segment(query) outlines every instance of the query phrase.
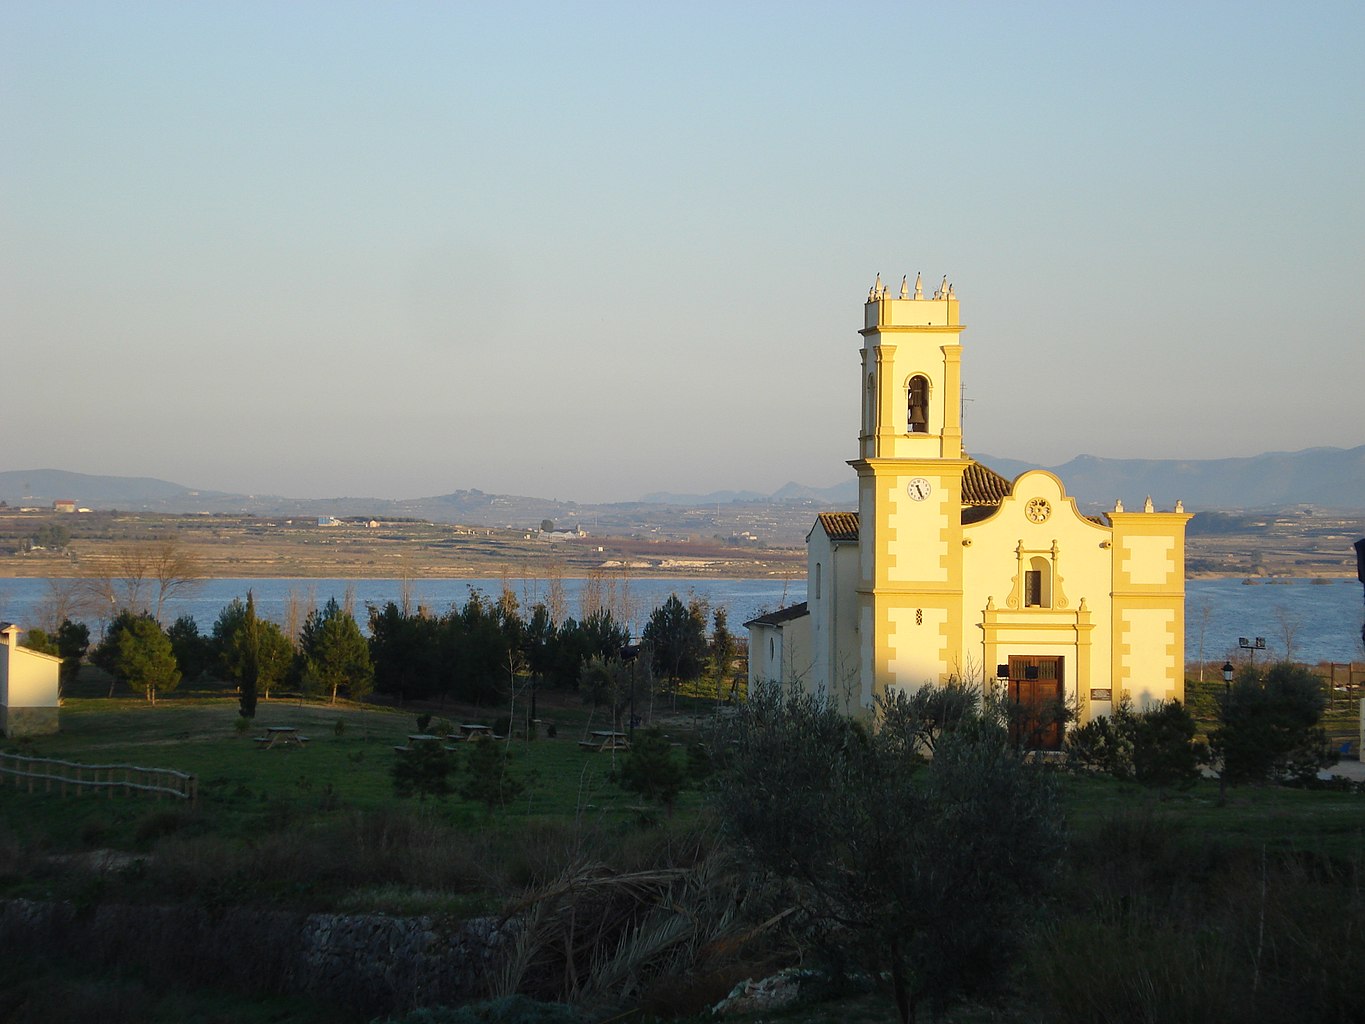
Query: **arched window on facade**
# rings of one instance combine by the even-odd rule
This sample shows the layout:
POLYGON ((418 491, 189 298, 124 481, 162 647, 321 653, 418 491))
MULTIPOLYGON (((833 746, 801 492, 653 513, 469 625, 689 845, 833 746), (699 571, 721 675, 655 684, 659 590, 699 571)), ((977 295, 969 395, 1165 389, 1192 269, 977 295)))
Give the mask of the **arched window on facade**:
POLYGON ((815 600, 819 600, 821 596, 822 563, 816 562, 813 584, 813 596, 815 600))
POLYGON ((928 423, 929 379, 922 375, 916 375, 911 377, 907 384, 907 433, 928 433, 928 423))
POLYGON ((864 434, 870 435, 875 432, 876 422, 876 400, 875 375, 870 373, 867 378, 866 395, 864 405, 864 434))
POLYGON ((1042 557, 1033 557, 1025 571, 1025 607, 1051 608, 1051 565, 1049 559, 1042 557))

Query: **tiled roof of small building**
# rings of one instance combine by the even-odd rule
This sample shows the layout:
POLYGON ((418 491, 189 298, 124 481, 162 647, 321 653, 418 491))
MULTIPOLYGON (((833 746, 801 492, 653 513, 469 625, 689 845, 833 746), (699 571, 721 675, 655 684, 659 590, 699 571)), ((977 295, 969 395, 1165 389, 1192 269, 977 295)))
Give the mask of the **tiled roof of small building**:
POLYGON ((754 625, 778 625, 809 614, 807 602, 802 602, 755 618, 743 623, 746 627, 754 625))
POLYGON ((858 541, 859 518, 857 512, 827 512, 818 514, 818 522, 832 541, 854 542, 858 541))

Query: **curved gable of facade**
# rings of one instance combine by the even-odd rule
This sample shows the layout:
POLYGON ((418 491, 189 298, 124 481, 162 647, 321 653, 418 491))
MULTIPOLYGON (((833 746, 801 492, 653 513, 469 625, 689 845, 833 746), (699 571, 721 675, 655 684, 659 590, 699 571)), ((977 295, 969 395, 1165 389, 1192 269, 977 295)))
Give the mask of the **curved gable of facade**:
POLYGON ((1074 497, 1067 494, 1064 483, 1054 474, 1042 468, 1021 473, 1009 486, 1009 493, 992 507, 982 506, 964 508, 962 522, 964 526, 982 526, 1001 517, 1008 518, 1019 509, 1030 522, 1040 525, 1052 521, 1054 530, 1062 519, 1108 534, 1113 530, 1099 517, 1086 515, 1081 512, 1074 497), (1042 518, 1030 519, 1030 505, 1034 515, 1042 518))

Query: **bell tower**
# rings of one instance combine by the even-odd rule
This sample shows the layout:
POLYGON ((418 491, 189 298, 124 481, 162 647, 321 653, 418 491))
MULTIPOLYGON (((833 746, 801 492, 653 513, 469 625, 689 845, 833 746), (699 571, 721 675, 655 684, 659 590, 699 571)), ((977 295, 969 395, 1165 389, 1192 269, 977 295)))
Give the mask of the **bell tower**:
POLYGON ((864 707, 892 687, 914 689, 926 683, 940 684, 966 667, 954 663, 963 646, 962 477, 969 463, 963 454, 961 425, 960 332, 958 299, 947 280, 927 299, 919 275, 912 288, 905 277, 895 298, 877 276, 864 307, 859 458, 850 462, 859 478, 859 575, 860 689, 864 707))

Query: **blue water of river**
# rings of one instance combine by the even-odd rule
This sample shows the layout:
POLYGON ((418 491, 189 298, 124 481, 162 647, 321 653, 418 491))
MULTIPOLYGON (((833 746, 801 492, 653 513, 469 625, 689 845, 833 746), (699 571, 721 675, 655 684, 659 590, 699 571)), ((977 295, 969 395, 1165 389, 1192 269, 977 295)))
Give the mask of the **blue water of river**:
MULTIPOLYGON (((1237 651, 1237 637, 1265 637, 1268 657, 1283 656, 1288 645, 1294 659, 1307 662, 1361 660, 1362 588, 1354 579, 1265 581, 1249 586, 1239 579, 1198 579, 1187 583, 1186 660, 1222 660, 1237 651)), ((226 603, 252 590, 259 614, 283 623, 290 597, 320 605, 333 595, 341 602, 350 589, 358 619, 364 626, 367 606, 400 600, 405 584, 414 603, 442 613, 453 604, 463 604, 473 589, 495 597, 503 585, 497 579, 338 579, 258 578, 204 580, 187 593, 171 596, 162 612, 164 622, 189 613, 206 632, 226 603)), ((633 578, 615 581, 615 592, 601 595, 611 608, 623 609, 637 635, 652 610, 674 593, 685 600, 695 596, 726 610, 731 630, 740 631, 744 620, 806 599, 804 580, 633 578)), ((73 582, 23 578, 0 578, 0 618, 27 626, 47 619, 54 587, 73 582)), ((524 608, 547 599, 547 585, 544 580, 508 580, 524 608)), ((567 614, 578 615, 589 585, 585 580, 565 579, 562 584, 567 614)), ((98 636, 98 617, 85 619, 98 636)))

